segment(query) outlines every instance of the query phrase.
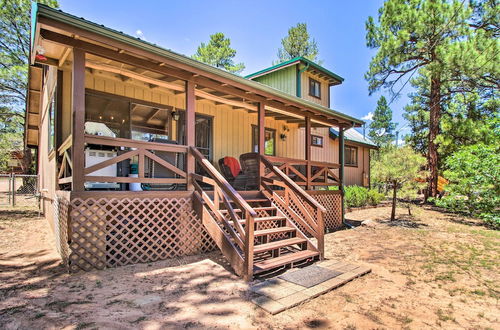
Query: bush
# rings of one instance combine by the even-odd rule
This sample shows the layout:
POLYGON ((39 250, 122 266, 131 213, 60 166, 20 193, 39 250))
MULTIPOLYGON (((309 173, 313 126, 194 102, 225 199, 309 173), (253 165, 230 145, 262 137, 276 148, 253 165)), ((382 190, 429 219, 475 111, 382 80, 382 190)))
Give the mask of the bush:
POLYGON ((344 189, 345 193, 344 194, 344 202, 346 207, 349 208, 356 207, 360 207, 368 205, 377 205, 384 197, 384 195, 375 190, 370 190, 366 188, 358 186, 346 186, 344 189))
POLYGON ((500 187, 499 183, 500 179, 500 151, 498 146, 492 145, 477 144, 463 147, 446 159, 445 164, 448 170, 444 173, 446 178, 451 182, 446 187, 447 194, 441 199, 435 199, 434 201, 437 206, 443 207, 451 210, 465 213, 483 218, 487 224, 493 227, 499 227, 498 206, 500 203, 500 187))
POLYGON ((368 204, 373 205, 373 206, 377 205, 385 198, 384 194, 380 193, 376 190, 375 189, 371 189, 369 190, 368 191, 368 204))

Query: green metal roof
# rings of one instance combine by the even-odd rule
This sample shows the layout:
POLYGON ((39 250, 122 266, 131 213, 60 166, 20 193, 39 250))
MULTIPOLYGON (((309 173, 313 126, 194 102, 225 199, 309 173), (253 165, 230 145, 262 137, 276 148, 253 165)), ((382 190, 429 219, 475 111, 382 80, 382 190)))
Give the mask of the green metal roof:
POLYGON ((38 3, 37 5, 31 8, 35 13, 37 22, 39 16, 43 16, 50 19, 83 29, 149 52, 163 57, 192 67, 236 82, 261 91, 275 95, 281 98, 301 105, 306 108, 313 109, 317 111, 331 116, 333 115, 356 124, 361 125, 365 123, 361 120, 313 102, 291 95, 266 85, 260 83, 209 65, 198 61, 186 56, 161 47, 157 45, 129 35, 124 33, 70 14, 38 3))
MULTIPOLYGON (((344 131, 344 136, 345 140, 355 142, 366 145, 373 148, 378 148, 378 146, 365 136, 357 131, 356 129, 352 128, 351 128, 344 131)), ((339 136, 338 130, 334 129, 335 128, 330 128, 330 135, 334 137, 335 138, 339 136)))
POLYGON ((297 57, 292 59, 275 65, 245 76, 246 79, 251 79, 257 76, 260 76, 268 72, 271 72, 288 66, 292 64, 299 63, 303 63, 307 64, 311 67, 313 67, 341 83, 345 80, 343 78, 336 74, 319 65, 304 57, 297 57))

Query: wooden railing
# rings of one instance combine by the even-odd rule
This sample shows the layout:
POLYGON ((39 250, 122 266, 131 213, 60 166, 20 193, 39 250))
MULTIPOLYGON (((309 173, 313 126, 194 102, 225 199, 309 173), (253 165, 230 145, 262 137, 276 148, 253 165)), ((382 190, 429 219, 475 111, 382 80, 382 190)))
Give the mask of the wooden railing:
POLYGON ((306 232, 317 239, 317 247, 320 253, 322 259, 324 255, 324 214, 327 210, 313 198, 277 166, 270 161, 267 156, 261 156, 261 162, 268 173, 261 178, 261 185, 265 193, 269 194, 269 197, 275 202, 282 212, 288 215, 292 221, 306 232), (280 187, 282 190, 277 191, 273 190, 272 186, 280 187))
POLYGON ((70 183, 72 182, 72 177, 71 175, 73 166, 72 164, 71 155, 72 139, 72 135, 69 135, 64 141, 58 149, 57 152, 58 158, 61 160, 59 161, 60 165, 58 170, 57 183, 60 185, 70 183))
POLYGON ((84 168, 85 181, 90 182, 105 182, 128 183, 143 183, 166 184, 187 184, 187 173, 151 152, 156 151, 170 152, 178 154, 187 154, 188 146, 141 141, 121 138, 115 138, 89 135, 85 135, 85 143, 89 144, 115 147, 129 150, 113 158, 88 167, 84 168), (138 156, 138 177, 99 176, 91 175, 94 172, 125 160, 131 159, 138 156), (145 176, 145 163, 147 157, 159 165, 174 173, 178 177, 166 178, 154 178, 145 176))
POLYGON ((253 209, 204 156, 194 147, 190 147, 190 151, 198 164, 202 167, 208 176, 202 176, 191 172, 192 183, 196 191, 215 217, 218 222, 222 224, 237 245, 241 250, 244 261, 243 275, 248 278, 252 278, 253 272, 254 223, 254 220, 257 214, 253 209), (200 183, 213 187, 213 198, 201 187, 200 183), (229 215, 229 219, 220 212, 222 204, 229 215), (235 212, 232 202, 242 211, 240 212, 235 212), (241 220, 245 221, 245 227, 242 227, 241 220))
MULTIPOLYGON (((301 186, 309 187, 316 186, 328 186, 339 185, 340 181, 338 175, 333 171, 340 168, 339 164, 334 163, 304 160, 295 159, 283 157, 269 156, 265 156, 269 161, 288 176, 296 183, 301 186)), ((269 173, 267 177, 272 177, 274 173, 269 173)))

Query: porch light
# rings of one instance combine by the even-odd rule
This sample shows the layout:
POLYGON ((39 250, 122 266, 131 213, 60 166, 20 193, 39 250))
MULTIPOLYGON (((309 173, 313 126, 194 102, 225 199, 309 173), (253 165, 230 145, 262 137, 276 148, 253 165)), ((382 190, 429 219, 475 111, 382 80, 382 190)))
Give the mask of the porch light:
POLYGON ((281 140, 286 141, 287 137, 288 136, 284 133, 281 133, 280 136, 281 140))
POLYGON ((171 115, 173 119, 173 120, 178 121, 180 117, 180 113, 176 111, 175 112, 175 107, 174 110, 171 115))

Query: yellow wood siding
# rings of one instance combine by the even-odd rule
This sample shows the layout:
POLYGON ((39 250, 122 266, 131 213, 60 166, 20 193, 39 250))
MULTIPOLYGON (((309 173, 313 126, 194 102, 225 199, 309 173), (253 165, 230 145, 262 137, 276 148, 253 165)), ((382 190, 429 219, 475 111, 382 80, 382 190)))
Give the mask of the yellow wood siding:
POLYGON ((41 114, 40 118, 39 135, 38 169, 40 176, 39 188, 43 195, 42 204, 43 210, 52 229, 54 228, 53 219, 53 199, 55 195, 56 185, 55 186, 56 170, 55 156, 54 152, 49 153, 48 146, 49 136, 48 132, 49 128, 49 114, 48 110, 51 98, 55 90, 57 78, 57 69, 54 67, 49 67, 42 91, 41 114))
MULTIPOLYGON (((368 180, 363 180, 364 176, 368 177, 369 171, 369 149, 361 146, 357 146, 358 150, 358 167, 349 166, 345 166, 344 175, 344 181, 345 185, 356 185, 363 186, 368 185, 368 180)), ((348 141, 346 144, 349 145, 348 141)))
POLYGON ((302 98, 322 105, 329 108, 329 88, 328 81, 324 79, 320 79, 319 77, 313 75, 306 71, 301 74, 301 96, 302 98), (314 97, 309 95, 309 77, 321 83, 321 99, 314 97))

